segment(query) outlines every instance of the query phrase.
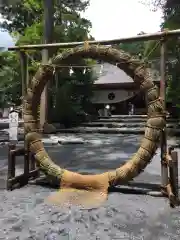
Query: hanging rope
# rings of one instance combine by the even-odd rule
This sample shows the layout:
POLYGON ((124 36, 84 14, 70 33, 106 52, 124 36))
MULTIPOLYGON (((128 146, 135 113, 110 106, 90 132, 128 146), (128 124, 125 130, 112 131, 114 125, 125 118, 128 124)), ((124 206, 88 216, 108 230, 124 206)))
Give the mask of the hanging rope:
POLYGON ((162 41, 157 41, 157 43, 155 45, 148 54, 143 60, 144 60, 144 63, 146 66, 147 62, 150 62, 148 60, 149 58, 152 54, 157 48, 160 44, 161 42, 162 41))
POLYGON ((88 50, 89 46, 89 42, 86 40, 84 43, 84 49, 87 50, 88 50))

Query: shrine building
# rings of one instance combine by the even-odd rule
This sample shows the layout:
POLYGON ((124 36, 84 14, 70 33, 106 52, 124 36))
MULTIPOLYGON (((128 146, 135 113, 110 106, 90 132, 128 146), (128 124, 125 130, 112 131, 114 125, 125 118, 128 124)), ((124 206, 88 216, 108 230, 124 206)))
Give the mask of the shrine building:
MULTIPOLYGON (((146 100, 145 94, 139 94, 138 88, 130 77, 122 70, 115 66, 108 63, 101 64, 97 64, 95 68, 95 73, 96 71, 98 77, 96 81, 95 79, 92 101, 94 107, 98 110, 103 108, 107 105, 110 105, 113 110, 111 114, 128 114, 128 104, 131 102, 134 106, 134 110, 135 110, 134 114, 146 114, 146 103, 145 98, 146 100)), ((160 80, 159 72, 156 70, 150 70, 150 74, 153 74, 152 78, 154 79, 154 83, 159 86, 160 80)))

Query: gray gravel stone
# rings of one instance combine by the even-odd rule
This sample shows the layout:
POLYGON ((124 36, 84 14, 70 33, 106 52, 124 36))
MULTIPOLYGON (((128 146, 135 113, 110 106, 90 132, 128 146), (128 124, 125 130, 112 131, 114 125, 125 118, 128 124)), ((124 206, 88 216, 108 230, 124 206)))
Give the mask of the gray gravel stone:
MULTIPOLYGON (((9 192, 4 189, 7 167, 7 146, 0 146, 0 239, 14 239, 26 240, 31 239, 42 240, 46 239, 69 240, 94 240, 98 239, 103 240, 113 240, 117 239, 130 240, 176 240, 180 239, 180 213, 179 208, 173 209, 170 208, 167 199, 148 196, 140 194, 126 194, 119 192, 113 192, 109 194, 108 199, 100 208, 89 210, 81 210, 76 207, 62 208, 45 203, 45 199, 55 190, 43 187, 31 185, 9 192)), ((139 145, 140 137, 133 135, 112 135, 95 134, 91 135, 83 135, 88 142, 87 144, 57 146, 50 146, 45 144, 47 150, 54 161, 60 165, 70 170, 88 173, 97 173, 112 169, 122 164, 135 153, 139 145)), ((159 150, 153 160, 152 164, 147 167, 144 172, 136 181, 146 183, 160 183, 160 153, 159 150)), ((18 172, 23 170, 23 160, 22 158, 17 161, 18 172)), ((83 137, 79 134, 78 137, 83 137)))

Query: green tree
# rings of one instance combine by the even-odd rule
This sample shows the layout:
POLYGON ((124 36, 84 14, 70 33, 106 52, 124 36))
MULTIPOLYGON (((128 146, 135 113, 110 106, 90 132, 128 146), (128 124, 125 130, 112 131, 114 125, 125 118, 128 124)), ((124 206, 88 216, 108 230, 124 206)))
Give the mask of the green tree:
MULTIPOLYGON (((180 51, 179 40, 176 38, 171 38, 173 39, 169 39, 166 45, 167 64, 168 84, 167 93, 168 101, 171 102, 178 107, 179 110, 180 108, 180 99, 179 95, 180 89, 180 73, 179 69, 180 55, 180 51)), ((171 30, 178 29, 180 28, 180 2, 177 0, 151 0, 150 3, 156 8, 154 9, 160 8, 163 12, 163 21, 161 25, 161 29, 167 29, 171 30)), ((148 52, 153 48, 158 41, 150 41, 146 46, 145 50, 148 52)), ((156 50, 152 56, 153 58, 160 56, 160 45, 156 50)))
POLYGON ((17 105, 21 103, 20 97, 21 99, 21 81, 19 61, 17 54, 16 53, 2 52, 4 51, 0 52, 0 107, 6 107, 8 103, 13 103, 17 105))
POLYGON ((76 125, 82 121, 83 121, 85 116, 84 113, 89 113, 92 106, 91 103, 90 98, 92 95, 92 90, 93 84, 95 77, 92 72, 91 67, 82 60, 82 65, 88 67, 73 67, 69 72, 69 68, 64 68, 61 72, 57 72, 56 78, 63 79, 63 81, 57 81, 57 83, 53 85, 53 88, 51 89, 53 98, 50 100, 52 101, 51 106, 51 110, 50 115, 53 116, 54 121, 59 122, 59 118, 63 124, 67 127, 71 125, 76 125))
MULTIPOLYGON (((31 26, 36 22, 41 22, 43 17, 43 0, 21 0, 17 4, 11 5, 13 4, 9 4, 9 2, 5 3, 1 9, 1 14, 4 20, 0 25, 3 28, 9 31, 10 32, 17 32, 21 34, 24 34, 25 29, 30 26, 31 26)), ((89 1, 77 0, 62 0, 60 1, 56 0, 55 2, 54 0, 55 6, 55 12, 54 16, 55 20, 55 25, 61 24, 63 22, 62 17, 62 15, 72 14, 73 12, 79 15, 79 12, 84 11, 87 7, 89 5, 89 1)))
MULTIPOLYGON (((139 42, 129 43, 122 43, 117 47, 125 51, 130 53, 132 55, 137 57, 141 57, 140 58, 144 56, 144 51, 145 45, 143 41, 137 41, 139 42)), ((144 32, 140 32, 138 35, 146 34, 144 32)))
MULTIPOLYGON (((175 104, 179 110, 180 108, 180 99, 179 95, 180 89, 180 73, 179 69, 180 55, 180 51, 179 40, 176 38, 168 40, 168 45, 167 47, 169 60, 168 63, 168 73, 169 77, 168 88, 168 97, 170 101, 171 101, 175 104)), ((180 28, 180 2, 179 2, 175 0, 166 0, 164 5, 163 8, 164 17, 164 21, 162 25, 163 28, 166 28, 171 30, 180 28)))
MULTIPOLYGON (((63 76, 65 79, 60 78, 64 84, 56 84, 56 81, 50 81, 54 84, 50 84, 50 108, 55 112, 51 112, 50 116, 54 116, 54 119, 65 120, 68 122, 67 118, 74 121, 72 115, 77 117, 80 111, 86 111, 86 107, 92 91, 92 72, 89 71, 82 75, 78 74, 76 69, 76 72, 75 76, 69 76, 70 80, 66 81, 67 76, 63 76), (55 94, 62 97, 62 101, 57 100, 55 94), (66 113, 59 113, 59 109, 66 109, 66 113), (61 102, 61 108, 57 105, 61 102), (81 88, 84 91, 80 92, 81 88), (75 94, 76 91, 79 94, 75 94), (82 82, 83 79, 83 86, 82 82)), ((20 3, 12 6, 8 5, 2 12, 3 17, 8 20, 13 19, 10 23, 5 20, 2 24, 4 28, 9 30, 16 41, 16 45, 25 44, 37 44, 42 42, 43 28, 42 20, 43 18, 42 1, 34 0, 24 0, 20 3)), ((61 2, 61 8, 58 8, 57 2, 55 6, 55 17, 54 21, 55 25, 54 30, 54 41, 62 42, 75 41, 82 41, 93 38, 89 34, 91 24, 89 20, 80 17, 80 11, 84 10, 88 5, 88 1, 83 1, 79 0, 73 1, 65 1, 65 0, 61 2), (71 3, 74 2, 74 5, 71 3)), ((36 71, 41 60, 40 52, 36 51, 29 51, 28 53, 30 60, 29 70, 31 70, 31 76, 36 71)), ((19 69, 18 61, 16 61, 18 67, 12 69, 16 72, 16 69, 19 69)), ((9 58, 5 55, 6 63, 9 58)), ((89 63, 83 62, 83 66, 89 63)), ((15 78, 12 77, 13 80, 15 85, 15 78)), ((57 51, 62 52, 62 49, 57 51)), ((80 65, 82 65, 81 61, 80 65)))
POLYGON ((161 10, 163 8, 166 2, 166 0, 140 0, 141 3, 147 6, 153 11, 155 11, 160 8, 161 10))

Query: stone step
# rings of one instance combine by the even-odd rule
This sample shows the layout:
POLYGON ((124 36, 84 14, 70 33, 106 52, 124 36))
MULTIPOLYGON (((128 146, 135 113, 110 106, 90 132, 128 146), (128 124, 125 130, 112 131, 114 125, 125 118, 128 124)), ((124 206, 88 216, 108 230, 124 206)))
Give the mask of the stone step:
MULTIPOLYGON (((125 127, 130 128, 145 127, 146 123, 146 121, 142 122, 126 122, 122 123, 114 122, 93 122, 85 123, 81 124, 81 126, 86 127, 99 127, 116 128, 121 128, 125 127)), ((176 126, 176 124, 174 123, 167 123, 167 127, 170 128, 175 128, 176 126)))
MULTIPOLYGON (((119 119, 124 118, 132 119, 130 118, 139 119, 146 119, 147 118, 147 114, 145 115, 113 115, 106 117, 101 117, 99 118, 110 119, 114 119, 118 118, 116 119, 121 118, 119 119)), ((171 115, 170 117, 166 117, 168 118, 172 118, 171 115)))
MULTIPOLYGON (((134 123, 146 122, 147 118, 129 118, 126 117, 122 118, 101 118, 97 120, 93 121, 95 122, 102 123, 100 122, 105 122, 109 123, 113 122, 120 123, 128 122, 129 124, 129 122, 134 123)), ((166 122, 171 123, 178 123, 179 121, 180 120, 170 118, 166 120, 168 121, 166 122)))
MULTIPOLYGON (((75 127, 77 128, 63 129, 59 129, 58 132, 61 133, 93 133, 110 134, 144 134, 144 132, 145 128, 141 127, 137 128, 116 128, 98 127, 75 127)), ((180 129, 173 129, 167 128, 167 133, 173 135, 180 135, 180 129)))
POLYGON ((147 115, 112 115, 108 117, 101 117, 104 118, 113 118, 111 119, 116 118, 124 118, 125 117, 130 118, 134 117, 132 118, 147 118, 147 115))
MULTIPOLYGON (((7 121, 2 121, 1 119, 0 124, 0 130, 7 129, 9 128, 9 122, 7 121)), ((23 121, 19 121, 19 127, 23 127, 24 123, 23 121)))

